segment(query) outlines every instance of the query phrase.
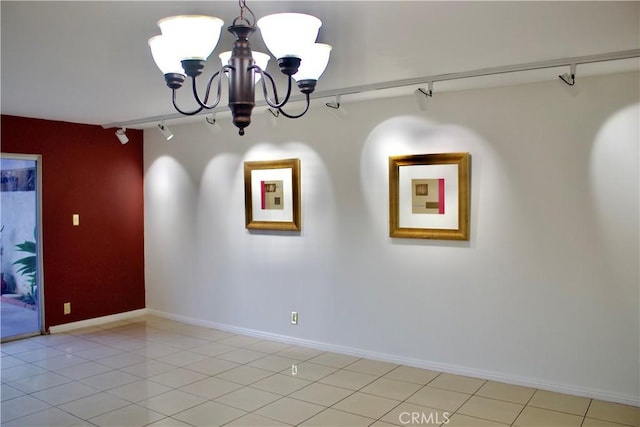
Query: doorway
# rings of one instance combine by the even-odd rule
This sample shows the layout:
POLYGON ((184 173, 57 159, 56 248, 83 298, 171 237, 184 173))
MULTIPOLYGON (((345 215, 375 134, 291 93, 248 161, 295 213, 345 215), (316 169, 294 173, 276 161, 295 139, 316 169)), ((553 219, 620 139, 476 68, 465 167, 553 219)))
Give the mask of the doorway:
POLYGON ((0 154, 0 156, 0 219, 0 259, 1 269, 0 318, 1 342, 44 333, 41 232, 41 155, 0 154))

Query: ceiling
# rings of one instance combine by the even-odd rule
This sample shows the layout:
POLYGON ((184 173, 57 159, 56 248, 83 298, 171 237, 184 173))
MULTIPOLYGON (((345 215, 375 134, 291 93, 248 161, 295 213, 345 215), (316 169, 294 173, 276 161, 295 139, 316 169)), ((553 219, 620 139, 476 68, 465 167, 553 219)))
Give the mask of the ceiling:
MULTIPOLYGON (((635 49, 640 47, 640 2, 536 2, 326 1, 248 1, 257 18, 275 12, 293 11, 313 14, 324 21, 317 40, 334 46, 330 62, 318 85, 318 92, 349 87, 486 68, 635 49)), ((180 14, 204 14, 221 17, 227 26, 238 13, 237 1, 49 1, 39 2, 2 0, 1 4, 1 110, 3 114, 102 125, 144 120, 153 117, 174 115, 169 90, 154 63, 147 45, 147 39, 159 33, 156 22, 160 18, 180 14)), ((485 84, 502 85, 534 80, 557 79, 558 69, 505 74, 489 78, 477 78, 435 85, 434 92, 485 84)), ((579 75, 637 70, 640 61, 636 58, 577 67, 579 75)), ((208 62, 206 72, 219 68, 217 53, 230 48, 233 38, 224 30, 221 40, 208 62)), ((257 33, 251 40, 254 50, 267 52, 257 33)), ((268 69, 274 74, 278 73, 273 60, 268 69)))

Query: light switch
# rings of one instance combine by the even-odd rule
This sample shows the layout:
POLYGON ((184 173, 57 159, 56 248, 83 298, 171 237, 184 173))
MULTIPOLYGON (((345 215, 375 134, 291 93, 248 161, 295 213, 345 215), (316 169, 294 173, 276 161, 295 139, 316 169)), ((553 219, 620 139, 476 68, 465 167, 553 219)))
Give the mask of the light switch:
POLYGON ((73 224, 73 226, 79 226, 79 214, 73 214, 72 218, 73 224))

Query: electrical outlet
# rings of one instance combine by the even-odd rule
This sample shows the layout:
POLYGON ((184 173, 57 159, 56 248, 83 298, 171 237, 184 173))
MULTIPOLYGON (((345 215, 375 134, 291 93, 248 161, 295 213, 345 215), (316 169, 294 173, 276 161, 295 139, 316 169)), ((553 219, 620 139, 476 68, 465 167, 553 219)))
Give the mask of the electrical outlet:
POLYGON ((294 311, 295 312, 291 312, 291 318, 290 318, 292 326, 293 325, 297 325, 298 323, 298 313, 294 311))
POLYGON ((64 303, 63 307, 63 311, 65 315, 70 314, 71 312, 71 303, 69 302, 65 303, 64 303))

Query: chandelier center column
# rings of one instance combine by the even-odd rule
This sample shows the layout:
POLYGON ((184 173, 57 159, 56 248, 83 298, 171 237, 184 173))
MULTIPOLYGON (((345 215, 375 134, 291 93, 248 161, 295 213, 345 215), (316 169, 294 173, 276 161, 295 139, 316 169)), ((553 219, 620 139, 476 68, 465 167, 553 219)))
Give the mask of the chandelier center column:
POLYGON ((244 134, 244 128, 250 124, 252 111, 255 106, 255 89, 254 76, 255 72, 251 67, 255 63, 253 58, 250 44, 248 38, 255 31, 255 27, 244 25, 232 25, 228 29, 236 38, 232 50, 232 54, 228 64, 232 67, 228 74, 229 84, 229 101, 228 105, 231 111, 234 125, 238 127, 240 136, 244 134))

